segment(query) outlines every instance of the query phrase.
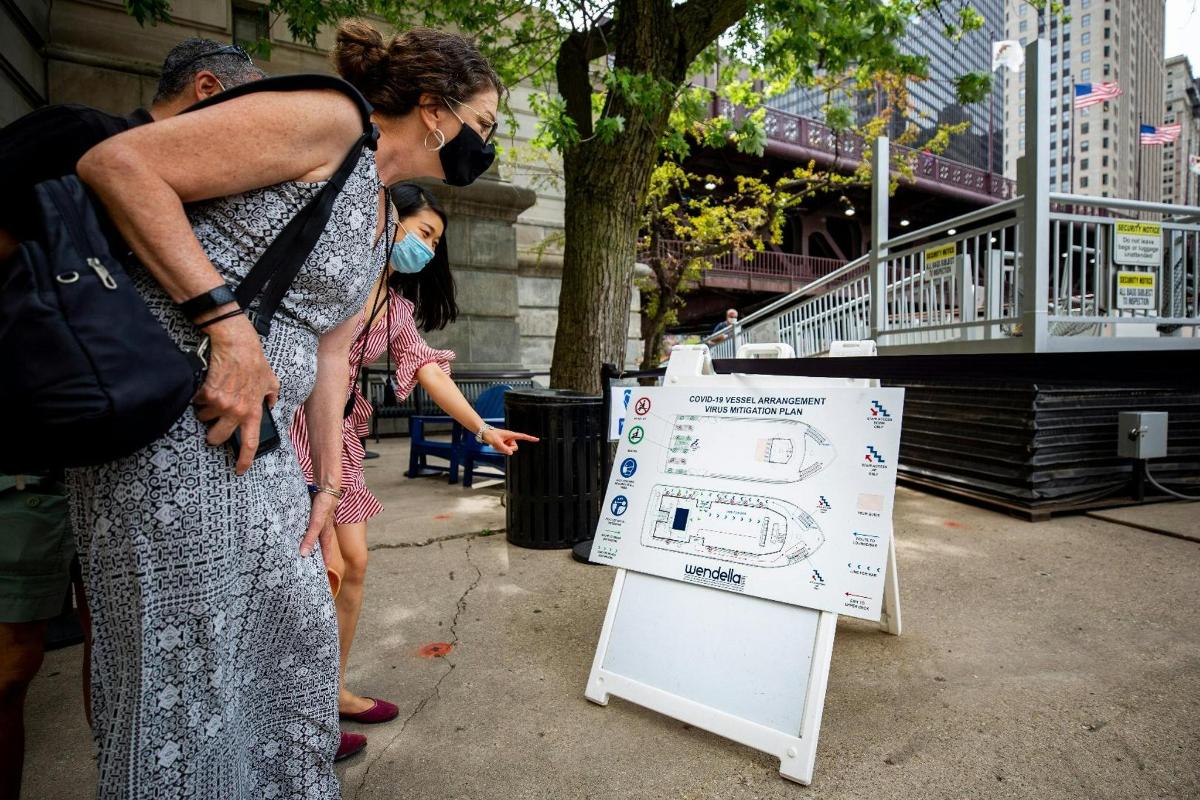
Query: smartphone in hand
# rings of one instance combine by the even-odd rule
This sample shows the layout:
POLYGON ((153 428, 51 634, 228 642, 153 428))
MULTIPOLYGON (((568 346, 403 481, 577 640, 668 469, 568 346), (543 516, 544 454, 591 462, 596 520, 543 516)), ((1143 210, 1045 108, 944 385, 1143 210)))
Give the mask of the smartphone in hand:
MULTIPOLYGON (((259 444, 255 454, 255 458, 278 448, 280 444, 280 436, 270 407, 264 397, 262 415, 260 421, 259 444)), ((235 429, 231 437, 227 440, 227 444, 231 449, 235 459, 239 457, 242 445, 242 438, 240 429, 235 429)))

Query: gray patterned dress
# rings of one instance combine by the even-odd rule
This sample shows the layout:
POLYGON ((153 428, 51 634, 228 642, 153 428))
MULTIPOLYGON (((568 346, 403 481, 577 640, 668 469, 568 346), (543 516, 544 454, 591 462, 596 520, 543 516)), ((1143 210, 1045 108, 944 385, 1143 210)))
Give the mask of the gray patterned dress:
MULTIPOLYGON (((74 522, 92 616, 94 644, 91 672, 94 730, 99 756, 99 797, 228 800, 274 798, 336 798, 341 793, 331 763, 338 741, 338 652, 336 618, 320 553, 302 559, 297 549, 308 524, 310 501, 286 428, 314 386, 318 337, 361 309, 386 256, 383 241, 375 245, 380 184, 372 152, 367 150, 335 203, 332 219, 278 311, 263 349, 282 386, 273 416, 281 432, 281 448, 256 460, 247 475, 236 477, 229 449, 205 444, 205 429, 190 410, 157 442, 119 461, 70 473, 74 522)), ((189 207, 188 216, 208 256, 231 285, 240 281, 284 224, 315 194, 321 184, 291 182, 189 207)), ((148 275, 136 278, 150 306, 176 341, 193 342, 197 334, 148 275)))

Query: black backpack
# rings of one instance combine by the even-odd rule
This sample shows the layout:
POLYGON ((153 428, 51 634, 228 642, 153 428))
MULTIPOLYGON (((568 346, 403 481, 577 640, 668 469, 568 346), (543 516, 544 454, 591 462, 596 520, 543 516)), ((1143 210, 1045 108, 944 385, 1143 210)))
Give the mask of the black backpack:
MULTIPOLYGON (((34 192, 42 216, 38 237, 22 242, 17 253, 0 267, 0 416, 5 434, 0 444, 0 472, 12 474, 107 463, 137 451, 162 436, 186 410, 204 378, 203 360, 174 342, 140 297, 120 261, 112 255, 90 195, 75 175, 38 183, 34 192)), ((273 314, 328 223, 334 201, 357 164, 364 146, 375 148, 378 134, 370 120, 371 106, 351 84, 329 75, 297 75, 266 79, 239 86, 193 106, 190 111, 254 92, 334 89, 349 95, 359 107, 364 131, 334 175, 282 230, 234 292, 243 309, 258 301, 251 318, 260 334, 267 335, 273 314)))

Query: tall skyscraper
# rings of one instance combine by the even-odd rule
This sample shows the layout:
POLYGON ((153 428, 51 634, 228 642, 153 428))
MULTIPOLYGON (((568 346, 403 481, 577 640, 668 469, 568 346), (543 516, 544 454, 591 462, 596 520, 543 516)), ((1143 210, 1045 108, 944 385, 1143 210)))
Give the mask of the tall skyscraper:
POLYGON ((1176 56, 1166 60, 1166 79, 1164 124, 1181 124, 1179 139, 1163 146, 1162 198, 1164 202, 1189 205, 1200 205, 1200 174, 1191 171, 1192 158, 1200 159, 1200 82, 1194 77, 1190 63, 1186 56, 1176 56))
MULTIPOLYGON (((966 34, 959 42, 950 41, 944 34, 945 22, 939 13, 931 11, 911 23, 902 43, 903 52, 926 57, 929 65, 929 80, 910 82, 910 108, 894 116, 889 136, 895 140, 910 123, 921 129, 921 141, 932 135, 940 124, 968 121, 970 125, 966 131, 953 137, 945 153, 946 157, 981 168, 985 168, 991 155, 993 173, 1000 173, 1002 165, 1002 89, 998 80, 989 99, 964 107, 956 99, 955 78, 970 72, 989 72, 991 65, 991 42, 1001 37, 1004 27, 1004 0, 972 0, 971 5, 984 17, 983 29, 966 34)), ((823 92, 805 88, 796 88, 768 101, 769 105, 797 115, 820 119, 826 98, 823 92)), ((873 100, 859 96, 835 100, 855 106, 859 123, 872 117, 878 110, 873 100)))
MULTIPOLYGON (((1158 201, 1162 193, 1162 147, 1140 145, 1140 125, 1163 126, 1163 82, 1164 0, 1065 0, 1063 17, 1047 14, 1026 0, 1006 0, 1006 38, 1019 40, 1024 44, 1039 36, 1050 41, 1051 191, 1158 201), (1073 108, 1077 88, 1089 84, 1095 92, 1102 83, 1117 83, 1122 94, 1108 101, 1077 109, 1073 108)), ((1004 175, 1016 178, 1017 158, 1023 155, 1026 136, 1024 73, 1006 73, 1004 93, 1004 175)))

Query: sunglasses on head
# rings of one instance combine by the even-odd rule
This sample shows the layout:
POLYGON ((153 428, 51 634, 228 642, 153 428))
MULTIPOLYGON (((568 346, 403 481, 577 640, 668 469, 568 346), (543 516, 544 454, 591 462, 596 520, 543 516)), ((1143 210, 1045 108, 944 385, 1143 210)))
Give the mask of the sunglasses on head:
POLYGON ((237 56, 248 64, 253 65, 252 57, 241 47, 235 44, 229 44, 195 56, 172 67, 169 72, 173 73, 178 72, 188 67, 201 60, 216 56, 227 55, 237 56))

